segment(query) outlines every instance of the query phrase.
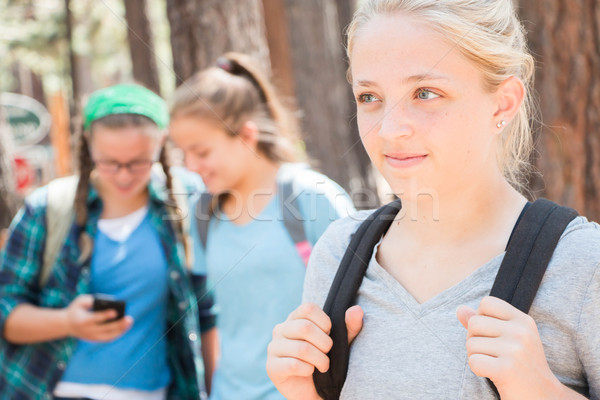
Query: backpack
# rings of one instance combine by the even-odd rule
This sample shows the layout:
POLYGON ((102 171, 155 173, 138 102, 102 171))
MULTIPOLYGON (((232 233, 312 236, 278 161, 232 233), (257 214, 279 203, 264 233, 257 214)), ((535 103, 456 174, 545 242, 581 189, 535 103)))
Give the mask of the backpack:
MULTIPOLYGON (((578 215, 575 210, 560 206, 548 200, 539 199, 525 207, 514 228, 507 245, 506 252, 494 282, 490 295, 506 301, 524 313, 528 312, 556 246, 567 225, 578 215)), ((323 310, 331 319, 332 326, 330 335, 333 340, 333 345, 328 355, 330 359, 330 368, 324 374, 315 369, 313 379, 318 393, 324 400, 339 399, 347 373, 349 358, 349 349, 345 319, 345 311, 356 302, 357 293, 373 253, 373 248, 387 230, 401 208, 401 200, 397 200, 378 209, 365 220, 354 234, 343 257, 328 294, 323 310)), ((489 385, 499 398, 498 391, 489 379, 489 385)))
MULTIPOLYGON (((298 198, 301 192, 295 189, 294 184, 294 176, 296 172, 309 169, 306 164, 290 164, 281 167, 277 175, 277 190, 279 203, 279 207, 282 212, 283 222, 286 230, 294 243, 297 252, 306 267, 313 247, 307 238, 304 225, 304 219, 301 213, 298 198)), ((196 205, 196 223, 200 241, 204 249, 206 249, 210 219, 214 212, 216 199, 210 193, 206 192, 201 194, 196 205)))
MULTIPOLYGON (((49 277, 55 262, 65 242, 74 220, 75 211, 74 206, 76 191, 79 180, 79 176, 74 175, 55 179, 49 182, 47 186, 46 228, 46 236, 42 266, 39 277, 39 284, 40 288, 44 287, 49 277)), ((172 181, 173 189, 176 205, 181 211, 181 215, 187 216, 188 211, 187 202, 178 198, 182 195, 188 194, 180 180, 173 176, 172 181)), ((155 177, 159 179, 164 179, 164 172, 153 167, 152 172, 155 177)), ((188 220, 183 218, 184 232, 186 232, 188 220)), ((165 219, 170 219, 175 218, 175 216, 169 216, 165 219)))

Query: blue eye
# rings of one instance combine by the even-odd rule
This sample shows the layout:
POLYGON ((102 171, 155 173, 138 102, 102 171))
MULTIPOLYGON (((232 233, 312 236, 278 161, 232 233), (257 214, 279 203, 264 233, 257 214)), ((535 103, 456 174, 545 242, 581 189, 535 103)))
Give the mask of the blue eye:
POLYGON ((379 99, 372 94, 368 93, 364 94, 362 94, 358 96, 357 97, 357 101, 360 103, 372 103, 378 101, 379 99))
POLYGON ((430 90, 430 89, 421 88, 417 90, 416 97, 421 100, 429 100, 440 97, 441 96, 437 94, 430 90))

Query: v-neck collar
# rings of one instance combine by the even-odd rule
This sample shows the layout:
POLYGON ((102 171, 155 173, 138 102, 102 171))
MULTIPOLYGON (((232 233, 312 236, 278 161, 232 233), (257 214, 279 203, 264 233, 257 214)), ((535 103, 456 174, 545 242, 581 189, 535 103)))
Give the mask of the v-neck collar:
POLYGON ((484 277, 489 275, 493 270, 497 271, 506 252, 502 252, 479 267, 464 279, 452 286, 444 290, 422 303, 419 303, 411 293, 406 288, 378 263, 376 256, 382 240, 381 238, 374 249, 367 271, 367 275, 372 274, 376 275, 401 302, 417 317, 422 317, 440 307, 461 297, 467 292, 474 288, 484 277))

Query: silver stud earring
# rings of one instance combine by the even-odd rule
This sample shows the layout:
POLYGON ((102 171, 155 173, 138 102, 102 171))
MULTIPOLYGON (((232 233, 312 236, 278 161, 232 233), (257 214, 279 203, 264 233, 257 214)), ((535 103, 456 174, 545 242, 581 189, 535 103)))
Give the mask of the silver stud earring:
POLYGON ((503 121, 499 122, 496 124, 497 128, 499 128, 499 129, 505 126, 506 125, 506 121, 505 120, 501 120, 503 121))

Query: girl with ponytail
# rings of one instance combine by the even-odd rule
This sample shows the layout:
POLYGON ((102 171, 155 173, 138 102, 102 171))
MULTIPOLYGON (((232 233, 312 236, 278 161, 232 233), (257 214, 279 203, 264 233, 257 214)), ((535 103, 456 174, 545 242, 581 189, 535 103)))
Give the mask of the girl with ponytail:
MULTIPOLYGON (((84 132, 80 141, 79 170, 74 205, 74 221, 45 281, 40 280, 47 238, 54 227, 47 225, 48 188, 40 188, 27 199, 24 207, 14 219, 0 273, 0 325, 2 329, 0 360, 0 391, 6 399, 196 399, 207 394, 203 373, 205 369, 209 382, 212 362, 210 347, 216 337, 211 295, 207 292, 205 276, 190 273, 191 250, 187 244, 188 233, 183 224, 184 218, 176 204, 165 144, 166 132, 169 118, 167 106, 159 96, 138 85, 115 85, 92 94, 84 110, 84 132), (116 310, 92 311, 98 294, 109 295, 126 303, 126 315, 118 319, 116 310)), ((201 186, 189 173, 177 179, 189 190, 198 190, 201 186)))
POLYGON ((215 297, 219 312, 217 324, 222 352, 213 381, 211 399, 282 399, 268 378, 265 369, 267 346, 274 325, 300 303, 306 260, 312 246, 332 221, 351 212, 353 207, 347 194, 331 180, 299 163, 299 148, 294 118, 278 99, 270 83, 248 57, 230 52, 220 58, 215 66, 199 72, 176 90, 171 111, 170 136, 184 152, 186 166, 202 177, 208 193, 201 196, 198 204, 202 204, 209 195, 211 203, 203 213, 204 207, 191 207, 194 218, 192 230, 199 273, 204 274, 214 283, 215 297), (286 224, 290 220, 284 216, 291 213, 298 223, 306 239, 298 242, 286 224), (292 189, 288 197, 281 182, 286 182, 292 189))

